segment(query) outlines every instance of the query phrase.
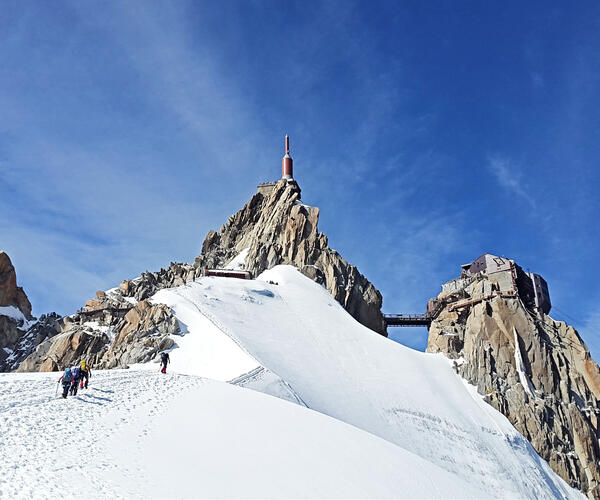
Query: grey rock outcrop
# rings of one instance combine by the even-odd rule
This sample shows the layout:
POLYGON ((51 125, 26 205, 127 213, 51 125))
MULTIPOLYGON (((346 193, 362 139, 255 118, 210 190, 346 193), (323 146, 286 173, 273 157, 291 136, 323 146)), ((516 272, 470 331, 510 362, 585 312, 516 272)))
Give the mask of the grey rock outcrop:
POLYGON ((77 328, 71 328, 36 346, 36 350, 21 363, 17 371, 21 372, 38 371, 44 372, 61 370, 68 366, 76 365, 83 359, 88 360, 91 365, 95 366, 104 353, 109 340, 106 334, 98 334, 89 330, 77 328))
POLYGON ((4 371, 11 371, 16 370, 25 359, 34 352, 38 345, 60 333, 59 323, 62 318, 57 314, 53 312, 52 313, 41 315, 39 319, 30 327, 25 332, 21 332, 20 338, 13 346, 11 355, 6 358, 4 364, 4 371))
POLYGON ((327 236, 318 231, 319 209, 300 202, 300 191, 296 184, 280 180, 269 194, 256 193, 243 208, 229 219, 219 232, 210 231, 203 244, 201 255, 196 258, 194 265, 200 269, 205 267, 214 268, 222 267, 247 248, 245 268, 256 276, 265 270, 280 264, 294 265, 305 275, 323 285, 346 310, 361 323, 379 333, 386 335, 385 323, 381 311, 382 297, 379 291, 353 266, 328 245, 327 236))
POLYGON ((123 281, 119 286, 119 292, 125 297, 130 297, 140 301, 149 298, 161 289, 174 287, 182 285, 200 275, 198 271, 192 264, 182 263, 177 263, 171 262, 170 267, 154 272, 145 271, 138 278, 123 281))
POLYGON ((481 273, 470 285, 459 294, 441 293, 436 300, 445 306, 430 326, 427 352, 441 352, 453 360, 456 371, 469 382, 475 385, 488 403, 504 414, 520 433, 528 439, 535 449, 563 479, 592 498, 600 498, 600 459, 598 418, 600 414, 600 370, 577 332, 565 323, 556 321, 539 310, 527 308, 518 294, 502 293, 491 278, 481 273))
POLYGON ((100 367, 111 368, 122 366, 126 366, 131 363, 143 363, 152 360, 160 351, 171 348, 175 343, 168 335, 180 333, 178 321, 171 313, 170 309, 163 304, 151 304, 143 299, 124 316, 123 320, 117 327, 118 333, 99 364, 100 367))
POLYGON ((33 353, 27 356, 19 366, 18 371, 55 371, 76 364, 84 358, 94 368, 107 368, 126 367, 130 364, 151 361, 160 351, 171 348, 175 342, 168 335, 180 333, 178 321, 164 304, 152 304, 145 300, 138 302, 130 300, 118 289, 111 293, 97 292, 95 298, 88 300, 83 308, 76 314, 63 318, 56 323, 59 334, 39 344, 33 353))

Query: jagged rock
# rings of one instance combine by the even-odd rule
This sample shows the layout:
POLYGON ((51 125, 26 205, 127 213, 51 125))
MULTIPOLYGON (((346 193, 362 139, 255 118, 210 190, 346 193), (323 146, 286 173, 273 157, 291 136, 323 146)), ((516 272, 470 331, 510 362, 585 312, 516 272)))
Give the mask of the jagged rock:
POLYGON ((45 341, 20 364, 19 371, 51 370, 74 361, 83 356, 96 367, 111 368, 149 361, 159 352, 172 346, 174 342, 168 335, 180 333, 178 322, 165 305, 151 305, 147 300, 161 289, 179 286, 201 275, 204 266, 221 267, 247 247, 246 267, 255 275, 278 264, 290 264, 325 287, 355 318, 379 333, 386 334, 385 325, 381 311, 382 296, 369 281, 335 251, 329 248, 326 236, 317 230, 319 209, 302 204, 299 200, 300 189, 296 185, 282 181, 277 184, 268 196, 258 193, 237 213, 231 217, 220 232, 210 231, 202 246, 202 252, 193 265, 172 262, 168 268, 155 272, 144 272, 138 278, 123 281, 117 288, 106 292, 98 291, 77 314, 60 319, 56 324, 60 335, 45 341), (82 347, 87 341, 90 347, 82 347))
POLYGON ((453 297, 443 293, 436 298, 446 305, 430 326, 427 351, 443 353, 453 360, 458 373, 477 388, 487 402, 505 415, 509 420, 531 443, 535 449, 563 479, 592 498, 600 498, 599 440, 600 436, 598 424, 600 389, 600 370, 579 335, 571 326, 556 321, 538 309, 528 309, 519 296, 500 292, 497 284, 488 276, 481 274, 471 284, 453 297))
POLYGON ((380 292, 354 267, 328 246, 327 237, 318 231, 319 209, 301 203, 298 185, 281 180, 277 183, 269 194, 256 193, 244 207, 229 219, 219 232, 210 231, 202 246, 202 253, 195 260, 196 269, 223 267, 244 250, 248 249, 244 267, 255 275, 279 264, 289 264, 296 267, 307 276, 324 285, 332 295, 349 313, 366 326, 386 336, 385 323, 381 312, 382 298, 380 292))
POLYGON ((16 273, 9 256, 4 252, 0 250, 0 306, 13 306, 18 308, 29 321, 33 319, 31 313, 32 307, 25 293, 22 288, 17 286, 16 273))
POLYGON ((18 371, 49 371, 60 369, 85 359, 95 368, 106 368, 125 367, 129 364, 147 362, 154 358, 158 352, 170 348, 174 343, 168 335, 180 333, 179 324, 168 308, 162 304, 153 305, 146 300, 133 304, 116 291, 109 294, 97 295, 98 301, 89 307, 87 305, 77 314, 55 321, 55 327, 61 333, 40 344, 35 351, 27 356, 19 366, 18 371))
POLYGON ((118 290, 124 297, 130 297, 140 301, 149 298, 161 289, 174 287, 182 285, 198 276, 196 270, 191 264, 183 263, 176 263, 172 262, 168 268, 153 273, 147 271, 142 273, 140 277, 130 280, 125 280, 119 285, 118 290))
POLYGON ((21 332, 18 341, 14 345, 13 353, 5 359, 5 371, 12 371, 17 369, 21 362, 34 352, 38 345, 50 338, 58 334, 61 330, 59 326, 60 316, 54 312, 40 316, 39 320, 30 327, 25 333, 21 332))
POLYGON ((58 332, 52 327, 56 315, 42 316, 39 322, 35 322, 35 318, 31 315, 31 305, 23 289, 17 286, 16 272, 6 252, 0 252, 0 307, 4 308, 0 312, 0 372, 13 371, 23 359, 32 352, 41 341, 58 332))
POLYGON ((0 371, 6 371, 7 365, 7 360, 10 356, 6 350, 13 351, 23 336, 28 327, 27 320, 32 320, 31 311, 31 305, 22 288, 17 286, 16 272, 8 255, 4 252, 0 252, 0 307, 7 307, 4 314, 0 310, 0 371))
POLYGON ((3 348, 16 345, 24 333, 23 331, 19 329, 18 323, 13 320, 13 319, 6 316, 0 316, 0 332, 2 332, 2 337, 0 340, 0 347, 3 348))
POLYGON ((172 314, 169 308, 163 304, 151 304, 145 300, 140 302, 126 314, 118 329, 118 333, 107 352, 101 361, 101 367, 112 368, 133 363, 142 363, 152 360, 160 351, 171 348, 175 342, 168 335, 180 333, 178 321, 172 314))
POLYGON ((39 345, 34 352, 23 361, 17 370, 21 372, 36 371, 57 371, 78 364, 83 359, 87 360, 92 366, 96 366, 107 348, 109 340, 106 334, 98 334, 75 327, 61 333, 39 345))

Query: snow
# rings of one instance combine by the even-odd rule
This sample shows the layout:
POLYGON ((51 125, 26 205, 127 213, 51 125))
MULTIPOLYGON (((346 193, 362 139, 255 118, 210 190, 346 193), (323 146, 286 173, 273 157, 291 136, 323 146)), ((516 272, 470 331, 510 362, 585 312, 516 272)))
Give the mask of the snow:
POLYGON ((533 385, 530 380, 525 371, 525 368, 520 348, 519 339, 517 332, 515 327, 513 325, 513 330, 515 347, 514 349, 515 363, 520 382, 526 394, 533 399, 535 399, 534 389, 533 385))
POLYGON ((250 248, 245 248, 234 258, 230 262, 224 266, 225 269, 238 270, 245 270, 245 262, 250 248))
MULTIPOLYGON (((177 346, 176 353, 171 353, 171 364, 170 369, 182 374, 200 376, 222 381, 228 381, 246 373, 260 366, 257 361, 237 344, 234 340, 227 336, 209 319, 200 313, 197 307, 181 295, 179 288, 161 290, 150 300, 154 303, 164 303, 173 310, 180 323, 182 335, 173 336, 177 346)), ((211 288, 208 284, 204 291, 210 294, 211 288)), ((207 295, 207 301, 212 299, 207 295)))
POLYGON ((118 301, 123 300, 134 306, 137 305, 138 302, 134 297, 124 296, 121 291, 118 287, 114 287, 105 291, 105 294, 110 298, 118 301))
MULTIPOLYGON (((278 266, 252 281, 223 278, 202 279, 175 289, 163 290, 159 299, 169 303, 167 297, 176 294, 179 304, 188 301, 187 310, 205 319, 231 339, 263 367, 281 379, 310 408, 355 426, 382 438, 458 476, 487 495, 526 498, 571 496, 576 495, 535 452, 528 442, 515 430, 505 417, 488 405, 455 374, 444 356, 417 352, 375 334, 355 321, 324 289, 289 266, 278 266)), ((177 370, 178 356, 190 357, 183 347, 172 351, 173 368, 177 370)), ((187 324, 192 336, 194 319, 187 317, 187 324)))
POLYGON ((478 498, 483 494, 464 481, 409 452, 361 430, 321 414, 260 393, 205 379, 146 370, 96 371, 90 381, 90 388, 64 400, 54 395, 58 373, 0 374, 0 446, 3 458, 0 462, 0 495, 9 498, 57 498, 83 495, 93 498, 340 498, 344 497, 363 498, 478 498))
POLYGON ((168 375, 161 375, 155 362, 125 370, 94 371, 89 390, 64 400, 54 394, 59 374, 0 374, 0 497, 43 498, 86 494, 95 498, 350 498, 585 498, 563 482, 501 414, 485 403, 476 390, 456 375, 446 357, 416 352, 378 335, 356 322, 323 288, 289 266, 278 266, 254 280, 206 277, 179 287, 160 291, 150 300, 168 305, 180 321, 181 335, 175 335, 168 375))
POLYGON ((88 327, 94 331, 94 332, 102 334, 106 334, 108 338, 112 341, 115 337, 115 332, 110 326, 102 325, 95 321, 87 321, 83 325, 88 327))
POLYGON ((17 327, 21 330, 27 330, 37 322, 35 320, 29 321, 24 315, 21 310, 14 306, 0 306, 0 315, 8 317, 19 325, 21 325, 17 327))

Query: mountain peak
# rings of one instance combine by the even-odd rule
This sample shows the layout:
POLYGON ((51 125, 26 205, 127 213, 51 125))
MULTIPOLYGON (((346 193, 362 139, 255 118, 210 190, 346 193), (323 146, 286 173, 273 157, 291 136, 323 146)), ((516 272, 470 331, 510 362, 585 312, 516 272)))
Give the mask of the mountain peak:
POLYGON ((32 308, 27 296, 21 287, 17 287, 16 271, 7 253, 0 250, 0 306, 12 306, 18 308, 25 317, 29 320, 33 319, 31 314, 32 308))
POLYGON ((323 285, 338 302, 357 320, 378 333, 386 335, 385 323, 381 311, 382 295, 355 267, 351 265, 337 252, 329 247, 327 236, 318 231, 319 209, 303 203, 300 199, 300 189, 296 182, 283 179, 265 188, 263 184, 241 210, 231 216, 219 232, 210 231, 203 244, 201 255, 194 260, 197 268, 214 268, 225 267, 239 254, 246 251, 245 268, 255 276, 277 265, 286 264, 295 266, 306 276, 323 285))
POLYGON ((582 339, 574 328, 549 316, 550 302, 547 286, 541 276, 526 272, 512 260, 485 254, 464 267, 460 277, 443 285, 441 293, 429 303, 428 310, 440 311, 430 326, 427 352, 441 352, 453 360, 456 372, 476 387, 488 403, 498 410, 528 439, 535 449, 563 479, 592 498, 600 497, 600 475, 599 460, 600 370, 582 339))

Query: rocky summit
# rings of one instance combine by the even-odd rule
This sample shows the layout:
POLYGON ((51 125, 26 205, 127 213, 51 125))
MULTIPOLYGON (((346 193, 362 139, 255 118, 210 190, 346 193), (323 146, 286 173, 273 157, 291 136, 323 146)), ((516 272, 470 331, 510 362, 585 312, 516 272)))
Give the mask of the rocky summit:
POLYGON ((244 207, 229 219, 219 232, 213 231, 209 232, 204 242, 201 255, 196 258, 194 266, 201 268, 224 267, 240 254, 245 253, 244 268, 256 275, 279 264, 293 265, 310 278, 324 285, 333 297, 356 319, 364 325, 381 334, 386 335, 385 321, 381 312, 382 295, 355 267, 351 265, 337 252, 329 247, 327 236, 318 231, 319 209, 302 203, 298 186, 281 179, 269 191, 256 193, 244 207))
POLYGON ((430 326, 427 352, 440 352, 452 359, 456 371, 482 394, 487 402, 503 414, 563 479, 592 498, 600 498, 599 439, 598 417, 600 413, 600 370, 576 330, 562 322, 555 321, 532 301, 526 274, 514 262, 503 259, 509 263, 506 271, 473 270, 444 285, 443 290, 428 306, 437 313, 430 326))
POLYGON ((354 267, 328 246, 327 237, 317 229, 319 209, 302 203, 300 199, 300 190, 296 183, 283 180, 273 185, 271 189, 258 191, 243 208, 229 219, 219 232, 210 230, 202 246, 202 252, 192 264, 173 263, 166 269, 155 272, 144 272, 137 278, 123 281, 118 287, 107 291, 99 291, 76 313, 57 321, 58 334, 33 344, 28 356, 20 364, 18 371, 52 371, 71 365, 84 358, 97 368, 112 368, 150 361, 162 350, 170 348, 174 343, 170 335, 177 335, 180 330, 178 323, 166 306, 148 301, 158 290, 179 286, 204 274, 207 268, 239 267, 256 275, 279 264, 292 264, 304 274, 324 286, 342 306, 360 322, 381 334, 386 335, 385 323, 381 311, 382 297, 378 290, 354 267))

